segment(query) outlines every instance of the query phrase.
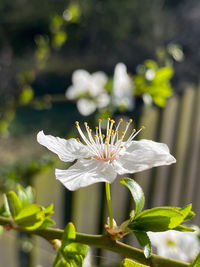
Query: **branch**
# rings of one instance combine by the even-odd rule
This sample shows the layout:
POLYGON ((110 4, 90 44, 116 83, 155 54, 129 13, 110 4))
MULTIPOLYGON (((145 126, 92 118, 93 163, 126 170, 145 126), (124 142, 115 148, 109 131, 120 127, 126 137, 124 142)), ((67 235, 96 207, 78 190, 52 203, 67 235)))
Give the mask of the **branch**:
MULTIPOLYGON (((125 244, 121 242, 112 240, 107 237, 108 236, 102 235, 93 235, 80 233, 76 233, 76 242, 89 245, 98 248, 106 249, 115 252, 144 264, 152 266, 169 267, 180 267, 189 266, 189 263, 187 263, 166 258, 153 254, 150 259, 145 259, 143 251, 125 244)), ((37 235, 44 238, 49 241, 55 239, 61 239, 63 234, 63 230, 55 228, 47 228, 31 231, 25 231, 31 234, 37 235)), ((0 217, 0 225, 9 226, 16 230, 21 231, 25 230, 20 229, 16 226, 14 224, 12 220, 4 217, 0 217)))

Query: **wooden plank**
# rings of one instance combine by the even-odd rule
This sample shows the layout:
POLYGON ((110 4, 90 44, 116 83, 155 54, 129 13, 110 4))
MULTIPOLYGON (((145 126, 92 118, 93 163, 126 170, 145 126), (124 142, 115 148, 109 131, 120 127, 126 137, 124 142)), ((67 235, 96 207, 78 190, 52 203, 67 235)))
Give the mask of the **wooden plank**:
POLYGON ((176 136, 174 144, 175 148, 174 153, 173 153, 176 159, 177 159, 177 163, 172 165, 172 167, 169 176, 169 182, 167 190, 168 190, 168 205, 178 205, 181 191, 181 188, 184 167, 188 146, 190 130, 190 126, 192 115, 192 109, 194 101, 195 94, 193 89, 189 87, 185 92, 181 100, 179 112, 178 122, 176 136))
POLYGON ((100 187, 101 187, 100 183, 99 183, 83 188, 80 189, 74 192, 73 191, 72 204, 72 220, 76 227, 77 231, 80 231, 85 233, 96 234, 98 231, 99 216, 100 206, 100 195, 101 191, 100 187))
MULTIPOLYGON (((145 127, 145 129, 139 134, 138 139, 148 139, 155 140, 156 134, 156 130, 158 122, 159 114, 158 110, 156 107, 152 106, 153 107, 144 107, 144 110, 142 115, 140 119, 139 126, 144 125, 145 127)), ((149 198, 149 194, 151 194, 150 190, 149 189, 152 170, 150 169, 133 175, 133 179, 137 181, 139 183, 143 190, 146 198, 147 200, 149 198)), ((148 203, 146 200, 145 207, 145 208, 149 207, 148 203)))
POLYGON ((0 255, 1 261, 0 259, 1 264, 0 264, 2 267, 5 266, 16 266, 16 265, 18 261, 18 245, 17 232, 13 231, 9 231, 9 232, 4 231, 3 235, 0 238, 0 255))
MULTIPOLYGON (((199 162, 198 153, 199 155, 200 141, 200 88, 197 89, 199 90, 195 90, 195 96, 193 104, 193 110, 191 120, 191 125, 189 129, 188 143, 189 143, 184 166, 184 173, 182 185, 181 189, 180 204, 185 205, 191 202, 192 202, 193 197, 196 185, 196 181, 195 180, 196 176, 196 172, 198 168, 199 162)), ((198 177, 199 179, 199 174, 198 177)))
MULTIPOLYGON (((176 120, 178 108, 178 102, 179 100, 177 95, 176 95, 171 98, 170 98, 166 107, 163 111, 162 118, 162 119, 159 126, 158 124, 158 128, 157 131, 159 131, 158 137, 160 142, 167 144, 171 152, 172 150, 173 152, 173 145, 174 133, 176 124, 176 120)), ((170 168, 170 166, 164 166, 162 167, 154 168, 152 180, 154 180, 152 191, 151 206, 159 206, 166 205, 165 199, 165 195, 168 194, 167 189, 168 175, 170 168)))
MULTIPOLYGON (((34 187, 36 190, 37 195, 36 196, 36 202, 44 206, 48 205, 53 202, 55 212, 52 216, 56 223, 56 227, 60 227, 63 228, 64 206, 63 195, 64 197, 64 190, 68 190, 55 178, 55 172, 53 168, 50 172, 41 174, 34 178, 34 187)), ((34 244, 35 265, 40 265, 44 267, 51 266, 55 255, 55 252, 47 241, 43 239, 38 237, 34 237, 34 244)))

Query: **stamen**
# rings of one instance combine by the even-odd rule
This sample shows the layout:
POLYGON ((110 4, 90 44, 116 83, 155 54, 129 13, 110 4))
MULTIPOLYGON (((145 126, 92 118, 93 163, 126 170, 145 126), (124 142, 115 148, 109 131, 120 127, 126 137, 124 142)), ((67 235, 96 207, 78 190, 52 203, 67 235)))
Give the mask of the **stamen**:
MULTIPOLYGON (((123 141, 126 134, 130 125, 133 121, 134 120, 130 119, 124 124, 126 125, 124 131, 122 131, 120 139, 119 136, 119 127, 123 120, 124 119, 120 119, 115 130, 113 128, 115 121, 109 118, 108 117, 107 122, 106 137, 103 133, 102 135, 101 127, 101 123, 102 121, 103 120, 99 119, 99 126, 95 126, 96 132, 93 136, 92 134, 92 130, 89 126, 87 122, 84 122, 84 124, 88 137, 83 133, 79 125, 78 121, 75 122, 76 127, 78 130, 80 135, 87 146, 87 149, 92 152, 93 156, 98 159, 100 160, 107 161, 112 161, 116 159, 119 155, 120 151, 125 147, 126 148, 135 137, 141 130, 145 128, 143 125, 137 132, 135 128, 133 129, 130 135, 127 140, 128 141, 123 141)), ((77 142, 80 142, 80 138, 76 138, 77 142)))

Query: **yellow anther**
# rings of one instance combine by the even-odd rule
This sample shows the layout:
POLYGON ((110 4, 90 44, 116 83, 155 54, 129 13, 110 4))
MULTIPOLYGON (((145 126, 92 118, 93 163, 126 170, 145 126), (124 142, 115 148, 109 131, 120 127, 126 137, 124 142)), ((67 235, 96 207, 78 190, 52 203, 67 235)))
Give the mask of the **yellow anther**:
POLYGON ((90 130, 88 129, 90 129, 89 126, 86 125, 86 129, 90 130))
POLYGON ((121 119, 118 121, 123 122, 123 118, 119 118, 121 119))
POLYGON ((108 146, 108 142, 105 142, 105 145, 108 146))
POLYGON ((102 122, 102 120, 100 119, 97 121, 102 122))
POLYGON ((109 121, 112 119, 108 118, 106 119, 109 121))
POLYGON ((125 132, 122 132, 122 136, 126 135, 125 134, 125 132))
POLYGON ((76 138, 77 142, 80 142, 80 139, 78 138, 76 138))
POLYGON ((120 148, 123 148, 123 146, 120 146, 120 148))
POLYGON ((132 132, 135 133, 136 131, 136 129, 133 129, 132 132))
POLYGON ((88 123, 86 122, 84 122, 84 124, 86 127, 88 123))
POLYGON ((130 124, 128 123, 130 122, 126 122, 126 125, 130 124))
POLYGON ((114 124, 116 122, 113 120, 113 119, 109 121, 114 124))
POLYGON ((141 129, 145 129, 145 126, 141 126, 141 129))
POLYGON ((97 125, 95 128, 97 131, 99 129, 97 125))
POLYGON ((119 132, 118 130, 115 131, 117 135, 119 132))
POLYGON ((77 121, 74 123, 77 125, 80 123, 77 121))
POLYGON ((89 129, 89 132, 92 132, 92 129, 89 129))
POLYGON ((99 132, 98 136, 100 137, 101 135, 99 132))
POLYGON ((105 137, 104 133, 102 136, 103 140, 105 137))
POLYGON ((77 128, 80 126, 77 124, 74 126, 77 128))
POLYGON ((131 119, 129 119, 129 121, 131 124, 133 120, 131 119))
POLYGON ((95 133, 94 138, 97 138, 97 135, 95 133))

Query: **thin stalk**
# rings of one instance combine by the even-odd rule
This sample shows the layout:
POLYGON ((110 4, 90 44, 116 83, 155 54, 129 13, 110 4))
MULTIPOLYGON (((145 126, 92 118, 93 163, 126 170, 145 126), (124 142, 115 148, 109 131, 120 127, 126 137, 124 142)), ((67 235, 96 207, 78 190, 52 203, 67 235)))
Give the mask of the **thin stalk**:
POLYGON ((109 219, 109 224, 110 228, 113 228, 113 217, 112 213, 111 200, 110 188, 110 184, 107 182, 105 183, 106 189, 106 196, 108 209, 109 219))
MULTIPOLYGON (((98 248, 106 249, 115 252, 144 264, 151 266, 164 267, 182 267, 187 266, 189 267, 189 263, 179 261, 167 258, 162 257, 154 254, 153 253, 150 259, 146 259, 142 250, 133 247, 125 244, 121 242, 112 240, 107 237, 108 236, 102 235, 92 235, 80 233, 76 233, 76 237, 75 242, 89 245, 98 248)), ((12 220, 4 217, 0 216, 0 225, 4 225, 6 229, 12 228, 18 231, 22 231, 42 237, 49 241, 55 239, 61 239, 64 231, 60 229, 52 228, 49 227, 44 229, 40 229, 32 231, 28 231, 20 229, 14 224, 12 220)))

